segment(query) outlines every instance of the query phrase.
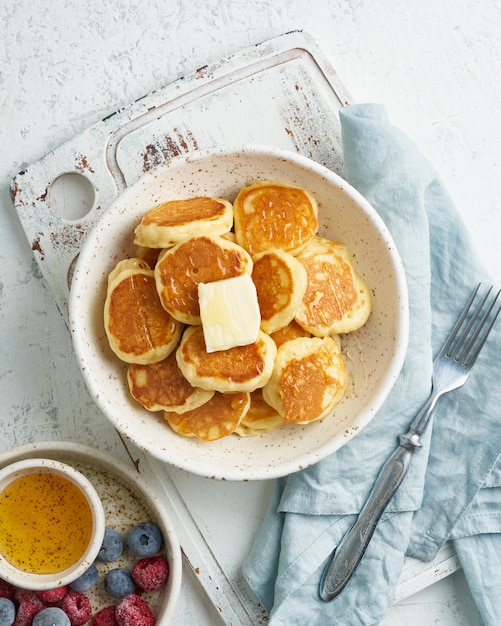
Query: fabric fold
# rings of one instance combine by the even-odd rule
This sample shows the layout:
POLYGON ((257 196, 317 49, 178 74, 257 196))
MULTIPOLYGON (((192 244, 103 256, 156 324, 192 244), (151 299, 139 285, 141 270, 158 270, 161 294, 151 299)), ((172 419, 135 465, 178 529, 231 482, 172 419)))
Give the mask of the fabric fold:
POLYGON ((492 394, 483 410, 478 410, 479 401, 491 392, 495 370, 488 365, 501 341, 490 341, 484 349, 486 358, 477 364, 465 388, 440 400, 434 418, 434 433, 430 446, 431 428, 425 437, 423 449, 416 454, 406 478, 384 515, 358 569, 344 591, 330 603, 323 602, 318 596, 318 585, 327 557, 355 520, 383 463, 396 447, 399 434, 406 431, 416 413, 430 393, 432 360, 477 282, 489 280, 474 251, 465 228, 437 174, 405 134, 391 125, 383 105, 352 105, 340 111, 345 166, 344 177, 372 204, 391 232, 405 268, 409 292, 410 330, 408 351, 400 376, 379 412, 362 432, 334 454, 307 469, 277 481, 269 510, 243 568, 244 577, 270 613, 270 626, 302 624, 365 626, 378 623, 390 607, 394 588, 400 575, 408 545, 413 554, 426 559, 445 542, 487 482, 501 448, 501 420, 495 402, 501 407, 499 393, 492 394), (442 455, 442 439, 447 438, 448 457, 442 455), (482 443, 491 430, 489 445, 482 443))

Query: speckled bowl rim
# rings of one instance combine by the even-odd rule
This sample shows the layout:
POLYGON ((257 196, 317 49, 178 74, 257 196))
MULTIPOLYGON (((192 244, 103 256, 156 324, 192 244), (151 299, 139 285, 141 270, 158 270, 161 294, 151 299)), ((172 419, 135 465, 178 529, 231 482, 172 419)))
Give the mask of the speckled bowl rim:
POLYGON ((162 532, 168 557, 169 569, 169 578, 165 589, 160 599, 157 611, 157 624, 164 626, 172 620, 180 594, 182 579, 182 555, 178 537, 166 505, 159 498, 150 488, 137 471, 132 469, 112 454, 78 443, 62 441, 45 441, 27 444, 0 454, 0 469, 19 460, 45 457, 61 461, 65 463, 78 462, 103 470, 116 477, 142 496, 147 506, 156 512, 157 520, 162 532))
POLYGON ((81 249, 73 276, 69 302, 70 326, 75 352, 85 381, 95 402, 124 438, 161 461, 198 475, 224 480, 261 480, 284 476, 316 463, 344 445, 370 422, 392 389, 405 359, 408 337, 408 303, 405 273, 396 245, 381 218, 370 204, 352 187, 334 172, 304 156, 280 148, 254 145, 250 146, 226 146, 196 151, 156 166, 119 195, 89 234, 81 249), (102 314, 107 275, 117 262, 133 252, 133 230, 146 210, 164 200, 199 195, 217 195, 233 199, 238 189, 252 181, 265 178, 281 178, 307 187, 319 200, 320 234, 345 242, 374 293, 374 309, 368 323, 347 340, 347 346, 355 353, 365 348, 366 355, 357 354, 358 387, 335 408, 337 423, 327 423, 328 417, 305 426, 291 425, 273 432, 250 438, 229 437, 210 443, 177 435, 170 430, 161 415, 147 412, 130 397, 126 380, 126 365, 118 361, 110 349, 103 330, 102 314), (328 208, 335 199, 336 210, 328 208), (360 382, 365 375, 365 389, 360 382))

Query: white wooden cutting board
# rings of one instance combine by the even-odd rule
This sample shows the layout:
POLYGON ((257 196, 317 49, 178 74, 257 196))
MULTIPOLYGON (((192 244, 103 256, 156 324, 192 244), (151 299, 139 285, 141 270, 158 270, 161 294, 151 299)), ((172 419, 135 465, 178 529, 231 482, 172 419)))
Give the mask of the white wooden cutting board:
MULTIPOLYGON (((277 146, 298 152, 342 174, 342 153, 338 110, 351 102, 348 92, 313 40, 304 32, 294 31, 250 48, 197 71, 140 99, 123 110, 117 111, 18 174, 12 182, 11 193, 16 210, 43 276, 52 289, 63 318, 68 319, 68 299, 72 267, 85 237, 107 207, 125 188, 158 163, 188 152, 217 145, 260 144, 277 146)), ((240 483, 215 482, 163 465, 127 444, 131 459, 140 471, 169 502, 187 562, 199 585, 208 595, 223 623, 237 625, 265 624, 267 620, 264 612, 247 593, 239 574, 242 561, 264 516, 272 486, 272 482, 240 483)), ((395 599, 399 600, 427 586, 458 569, 457 557, 447 546, 431 564, 408 559, 395 599)))

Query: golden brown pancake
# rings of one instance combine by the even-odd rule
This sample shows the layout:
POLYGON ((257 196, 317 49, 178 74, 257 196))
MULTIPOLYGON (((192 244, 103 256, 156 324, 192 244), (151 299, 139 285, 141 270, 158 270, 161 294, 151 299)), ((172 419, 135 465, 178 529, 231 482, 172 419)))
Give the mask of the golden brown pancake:
POLYGON ((120 272, 108 286, 104 310, 104 326, 111 348, 119 358, 128 363, 154 363, 164 359, 176 348, 181 335, 182 325, 171 317, 161 305, 158 295, 153 271, 141 269, 129 269, 120 272))
POLYGON ((200 326, 190 326, 184 331, 180 345, 176 352, 179 367, 187 379, 193 386, 224 393, 241 392, 250 392, 266 383, 271 374, 276 353, 276 345, 270 337, 261 331, 255 343, 210 353, 206 352, 203 330, 200 326))
POLYGON ((197 408, 212 398, 215 392, 193 387, 182 374, 177 363, 175 352, 172 352, 165 360, 152 364, 131 364, 128 369, 127 376, 130 391, 132 396, 145 408, 150 411, 157 411, 162 410, 182 413, 197 408))
POLYGON ((295 339, 299 337, 310 337, 313 335, 311 333, 303 328, 293 319, 288 325, 282 328, 275 332, 270 334, 271 337, 274 341, 278 348, 283 343, 290 340, 295 339))
POLYGON ((314 338, 300 338, 285 342, 278 349, 273 372, 269 381, 263 389, 263 398, 283 416, 285 423, 306 424, 324 417, 343 397, 348 381, 346 366, 339 349, 337 342, 330 337, 314 338))
POLYGON ((117 277, 120 273, 129 270, 136 270, 141 269, 146 270, 150 270, 152 266, 145 260, 139 257, 135 256, 136 257, 128 258, 124 259, 118 262, 114 269, 112 270, 108 276, 108 287, 117 277))
POLYGON ((301 304, 295 316, 296 321, 304 328, 316 336, 321 337, 332 334, 348 333, 360 328, 367 320, 371 311, 371 300, 369 291, 364 281, 356 271, 352 257, 344 244, 317 237, 315 237, 297 257, 306 270, 308 279, 308 284, 301 304))
POLYGON ((300 252, 316 233, 318 228, 318 206, 314 197, 306 189, 281 181, 260 181, 241 189, 233 204, 234 220, 234 229, 237 243, 254 255, 272 248, 279 248, 294 255, 300 252))
POLYGON ((171 412, 165 412, 164 417, 174 431, 181 435, 189 437, 196 437, 205 441, 213 441, 227 436, 233 433, 248 410, 250 403, 250 395, 246 393, 224 394, 216 393, 211 399, 200 407, 182 414, 171 412))
POLYGON ((283 417, 263 399, 262 393, 262 389, 257 389, 249 395, 251 400, 249 409, 235 430, 235 434, 243 437, 254 436, 273 431, 283 425, 283 417))
POLYGON ((231 203, 223 198, 198 197, 189 199, 173 200, 161 204, 146 213, 135 230, 134 244, 151 248, 166 248, 190 237, 206 235, 221 235, 231 230, 233 222, 233 212, 231 203))
POLYGON ((211 282, 252 272, 252 260, 248 253, 239 246, 219 236, 209 237, 202 236, 188 239, 165 251, 159 259, 155 267, 155 274, 157 289, 162 305, 175 319, 187 324, 200 324, 200 313, 198 297, 198 284, 211 282))
POLYGON ((259 253, 252 257, 253 263, 252 279, 256 287, 261 317, 261 327, 264 332, 272 333, 286 326, 292 321, 305 293, 307 282, 306 271, 296 258, 280 249, 271 249, 264 252, 259 253))

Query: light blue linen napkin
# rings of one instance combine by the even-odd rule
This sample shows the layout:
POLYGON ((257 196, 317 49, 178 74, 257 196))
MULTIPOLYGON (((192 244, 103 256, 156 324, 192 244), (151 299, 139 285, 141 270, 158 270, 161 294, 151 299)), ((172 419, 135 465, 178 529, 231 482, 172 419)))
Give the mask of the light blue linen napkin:
MULTIPOLYGON (((467 518, 475 536, 479 531, 471 519, 484 513, 486 501, 492 505, 493 492, 487 476, 499 487, 501 472, 491 473, 501 449, 501 392, 494 384, 500 380, 501 369, 494 359, 501 348, 501 331, 491 337, 464 389, 440 399, 434 423, 433 446, 430 446, 431 427, 425 436, 423 449, 415 456, 407 477, 386 511, 356 573, 342 593, 328 604, 318 596, 319 580, 329 554, 352 525, 371 488, 376 475, 430 392, 432 361, 476 283, 490 280, 475 254, 464 227, 437 174, 406 135, 391 125, 383 105, 366 104, 350 106, 340 112, 345 166, 344 177, 366 197, 382 217, 393 236, 405 267, 409 290, 410 324, 409 348, 403 369, 390 395, 371 423, 342 449, 312 467, 277 481, 266 519, 243 566, 243 574, 251 588, 270 614, 270 626, 370 625, 378 623, 389 609, 410 540, 413 554, 429 559, 467 518), (482 512, 474 511, 474 503, 478 502, 482 512), (492 494, 481 502, 483 492, 492 494), (426 474, 425 499, 421 508, 426 474), (442 454, 443 438, 448 439, 442 454), (433 452, 428 465, 429 448, 433 452)), ((501 532, 501 503, 498 499, 497 515, 491 515, 491 532, 501 532)), ((485 598, 483 582, 479 581, 480 598, 485 598)), ((461 542, 469 531, 463 528, 461 542)), ((463 550, 472 552, 465 542, 463 550)))

